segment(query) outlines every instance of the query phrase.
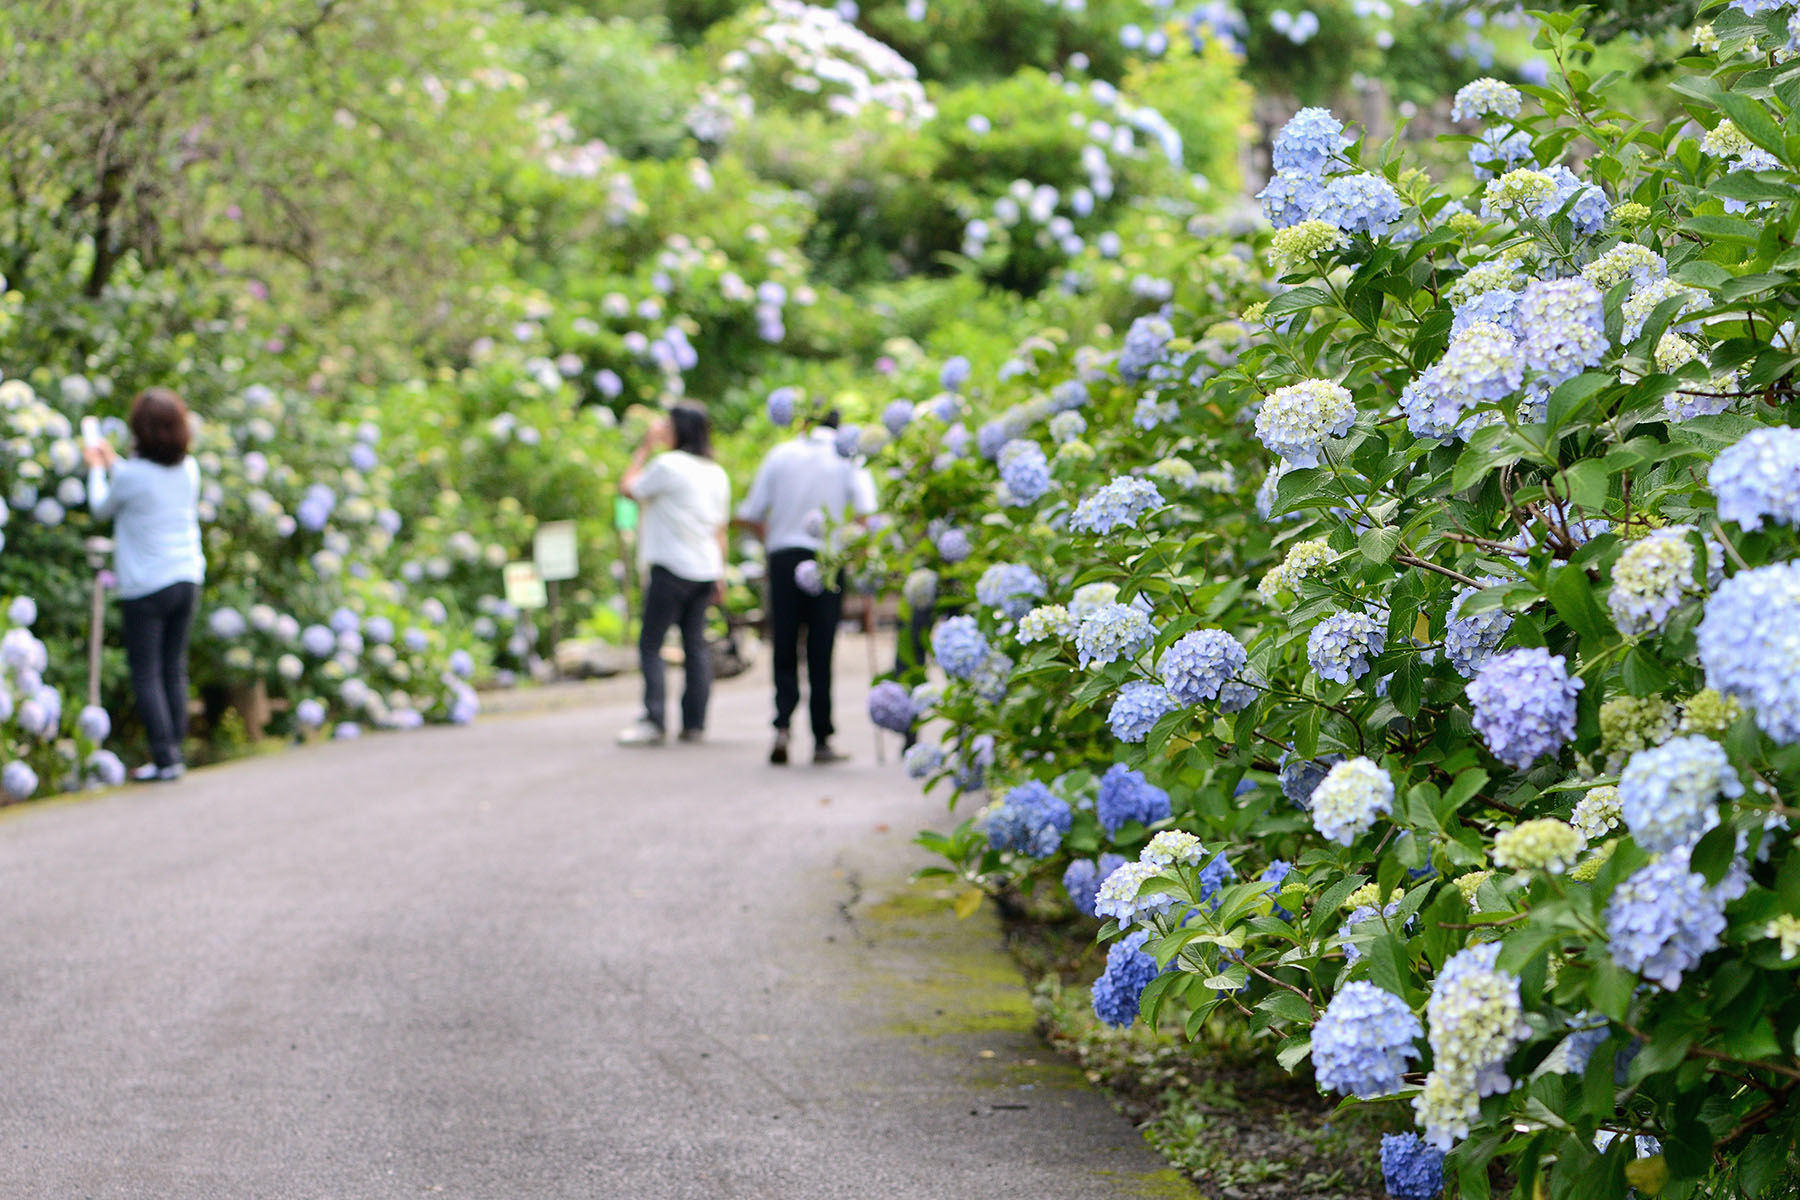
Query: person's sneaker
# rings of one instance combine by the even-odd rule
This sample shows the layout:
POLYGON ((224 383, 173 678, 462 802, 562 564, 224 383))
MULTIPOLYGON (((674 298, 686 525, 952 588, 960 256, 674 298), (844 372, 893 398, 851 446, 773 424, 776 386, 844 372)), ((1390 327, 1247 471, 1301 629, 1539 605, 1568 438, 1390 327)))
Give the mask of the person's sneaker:
POLYGON ((843 763, 850 761, 850 756, 837 750, 827 742, 816 743, 812 762, 816 765, 826 765, 843 763))
POLYGON ((171 782, 181 779, 185 774, 185 764, 177 763, 161 768, 151 761, 130 772, 129 779, 134 782, 142 783, 171 782))
POLYGON ((129 774, 129 778, 132 782, 145 783, 156 782, 161 769, 152 761, 134 769, 129 774))
POLYGON ((700 729, 683 729, 678 736, 679 742, 686 744, 696 744, 704 741, 704 731, 700 729))
POLYGON ((155 778, 159 782, 173 782, 182 779, 186 772, 185 764, 179 762, 159 769, 155 778))
POLYGON ((626 747, 649 747, 662 745, 665 740, 665 733, 661 728, 646 720, 640 720, 635 726, 620 733, 617 739, 619 745, 626 747))
POLYGON ((778 729, 773 746, 770 752, 769 761, 772 765, 787 765, 789 761, 789 732, 784 729, 778 729))

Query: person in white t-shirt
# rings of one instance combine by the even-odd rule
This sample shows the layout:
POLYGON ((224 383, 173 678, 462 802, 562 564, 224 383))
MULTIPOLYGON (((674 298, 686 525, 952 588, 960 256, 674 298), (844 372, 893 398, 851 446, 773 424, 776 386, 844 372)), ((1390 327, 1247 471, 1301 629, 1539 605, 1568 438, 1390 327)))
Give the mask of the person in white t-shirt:
POLYGON ((645 578, 639 651, 644 688, 644 714, 636 726, 620 735, 619 742, 629 746, 660 746, 666 739, 666 698, 662 646, 671 625, 681 629, 685 661, 685 687, 681 707, 680 741, 693 743, 703 738, 711 679, 711 661, 705 633, 710 605, 722 598, 731 492, 726 471, 711 459, 709 417, 699 405, 682 402, 650 427, 621 479, 621 492, 640 503, 640 566, 645 578))
POLYGON ((801 630, 805 628, 810 720, 814 742, 814 764, 842 763, 848 757, 832 746, 832 658, 842 602, 841 589, 825 587, 816 560, 827 524, 861 520, 876 511, 875 483, 866 468, 839 453, 837 446, 838 415, 834 409, 820 418, 817 427, 772 449, 760 467, 736 518, 754 531, 767 549, 768 593, 775 692, 774 741, 768 760, 779 766, 790 762, 789 726, 800 700, 798 661, 801 630))

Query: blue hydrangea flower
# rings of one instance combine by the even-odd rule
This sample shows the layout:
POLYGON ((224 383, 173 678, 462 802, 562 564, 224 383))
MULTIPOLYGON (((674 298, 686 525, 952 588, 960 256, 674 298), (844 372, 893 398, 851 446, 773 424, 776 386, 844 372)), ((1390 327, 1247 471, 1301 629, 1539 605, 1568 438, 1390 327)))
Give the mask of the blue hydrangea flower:
POLYGON ((1085 668, 1092 665, 1103 666, 1122 659, 1130 661, 1150 647, 1156 636, 1155 628, 1143 611, 1133 605, 1115 603, 1108 603, 1081 620, 1076 630, 1075 641, 1080 665, 1085 668))
POLYGON ((1124 863, 1103 878, 1095 900, 1095 915, 1100 918, 1113 918, 1122 928, 1167 911, 1176 901, 1176 895, 1167 891, 1140 893, 1144 884, 1162 873, 1160 864, 1139 861, 1124 863))
POLYGON ((899 437, 914 419, 913 405, 907 401, 898 399, 889 403, 884 409, 882 415, 882 423, 892 437, 899 437))
POLYGON ((1671 300, 1679 302, 1668 329, 1681 333, 1696 332, 1697 322, 1682 322, 1679 318, 1709 306, 1710 298, 1705 292, 1662 277, 1636 288, 1621 307, 1622 325, 1621 339, 1626 343, 1634 342, 1641 336, 1649 318, 1660 305, 1671 300))
POLYGON ((909 778, 918 779, 926 779, 940 771, 944 764, 944 755, 942 749, 934 744, 918 742, 906 750, 903 756, 904 769, 909 778))
POLYGON ((1500 288, 1475 295, 1455 305, 1451 333, 1453 339, 1464 334, 1473 323, 1482 322, 1494 325, 1517 336, 1516 311, 1522 293, 1508 288, 1500 288))
POLYGON ((1216 912, 1221 902, 1220 892, 1237 878, 1236 871, 1227 859, 1224 851, 1219 851, 1201 867, 1197 877, 1198 894, 1196 898, 1216 912))
POLYGON ((953 776, 953 783, 959 793, 975 791, 984 785, 987 769, 992 766, 995 755, 995 742, 992 734, 979 734, 960 748, 953 776))
POLYGON ((1391 776, 1370 758, 1357 757, 1335 764, 1313 790, 1310 797, 1312 823, 1322 837, 1347 847, 1359 835, 1372 827, 1377 816, 1391 812, 1395 790, 1391 776))
POLYGON ((1279 785, 1285 798, 1303 810, 1310 810, 1312 796, 1333 765, 1342 761, 1342 756, 1329 755, 1317 760, 1290 758, 1288 754, 1284 754, 1279 771, 1279 785))
POLYGON ((942 561, 948 564, 955 564, 966 560, 972 551, 972 545, 966 531, 956 527, 941 529, 933 538, 934 547, 942 561))
POLYGON ((1374 173, 1337 176, 1326 185, 1315 211, 1317 217, 1347 232, 1379 237, 1403 216, 1403 204, 1398 194, 1388 181, 1374 173))
POLYGON ((1527 367, 1542 374, 1552 387, 1599 363, 1607 350, 1603 296, 1594 286, 1582 278, 1536 280, 1526 285, 1518 309, 1517 328, 1521 329, 1520 347, 1527 367))
POLYGON ((1708 601, 1697 634, 1699 658, 1709 685, 1750 709, 1760 729, 1784 746, 1800 742, 1800 645, 1790 632, 1800 625, 1800 562, 1784 562, 1743 571, 1724 582, 1708 601))
POLYGON ((1066 380, 1058 385, 1050 392, 1051 411, 1059 413, 1077 409, 1088 403, 1089 395, 1087 383, 1080 378, 1066 380))
POLYGON ((1567 209, 1567 214, 1579 236, 1591 236, 1603 228, 1610 214, 1610 205, 1601 189, 1583 181, 1566 167, 1559 164, 1546 169, 1545 174, 1549 176, 1555 185, 1555 192, 1540 205, 1537 214, 1541 220, 1548 220, 1567 209))
POLYGON ((1051 490, 1052 484, 1048 461, 1041 447, 1029 440, 1015 439, 1006 443, 998 455, 999 476, 1004 487, 1004 499, 1009 505, 1022 507, 1034 503, 1051 490))
POLYGON ((933 655, 948 676, 957 679, 967 679, 973 676, 990 652, 989 643, 973 617, 958 616, 947 619, 933 631, 932 640, 933 655))
POLYGON ((1632 755, 1621 775, 1617 793, 1625 823, 1639 844, 1655 853, 1690 845, 1720 823, 1719 801, 1741 796, 1745 790, 1724 749, 1709 738, 1688 735, 1632 755))
POLYGON ((1370 660, 1385 651, 1386 627, 1384 622, 1368 612, 1338 612, 1327 616, 1313 628, 1308 637, 1307 654, 1309 664, 1321 678, 1341 683, 1348 683, 1365 675, 1370 668, 1370 660))
POLYGON ((1219 698, 1224 687, 1238 677, 1247 663, 1247 650, 1233 636, 1220 629, 1203 629, 1185 634, 1165 651, 1159 663, 1159 672, 1169 693, 1179 704, 1190 705, 1219 698))
MULTIPOLYGON (((814 596, 822 595, 825 590, 825 582, 821 567, 816 559, 806 559, 795 565, 794 571, 794 583, 804 593, 814 596)), ((410 635, 419 631, 407 630, 410 645, 410 635)))
POLYGON ((1543 755, 1554 755, 1574 734, 1578 694, 1585 685, 1582 679, 1568 675, 1563 656, 1553 656, 1541 646, 1511 650, 1491 658, 1465 690, 1473 706, 1473 726, 1495 757, 1517 768, 1526 768, 1543 755))
MULTIPOLYGON (((1348 914, 1335 935, 1341 944, 1347 963, 1355 963, 1364 955, 1361 946, 1347 939, 1355 927, 1378 917, 1393 918, 1398 912, 1400 901, 1396 900, 1379 909, 1373 905, 1359 905, 1348 914)), ((1411 926, 1412 920, 1409 916, 1407 924, 1411 926)))
POLYGON ((877 727, 904 734, 910 728, 917 715, 909 688, 893 680, 885 680, 875 685, 868 694, 867 705, 869 717, 877 727))
POLYGON ((1272 165, 1279 171, 1292 171, 1317 176, 1343 161, 1342 152, 1348 145, 1343 126, 1328 109, 1317 107, 1301 108, 1276 134, 1272 147, 1272 165))
POLYGON ((115 787, 125 782, 126 770, 121 759, 112 750, 100 749, 93 752, 87 759, 86 767, 91 783, 103 787, 115 787))
POLYGON ((1141 743, 1160 719, 1178 707, 1163 687, 1143 681, 1132 681, 1122 688, 1108 715, 1109 726, 1115 737, 1127 743, 1141 743))
POLYGON ((322 658, 330 657, 337 649, 337 637, 330 629, 322 625, 314 624, 306 627, 300 634, 300 643, 303 650, 313 657, 322 658))
POLYGON ((1088 429, 1087 420, 1077 411, 1063 411, 1053 416, 1049 423, 1049 430, 1054 441, 1062 445, 1078 440, 1088 429))
POLYGON ((1425 1142, 1415 1133, 1383 1134, 1380 1155, 1384 1186, 1393 1200, 1434 1200, 1443 1190, 1443 1152, 1425 1142))
POLYGON ((38 607, 35 600, 28 596, 17 596, 9 603, 6 614, 8 622, 15 627, 28 628, 34 624, 38 615, 38 607))
POLYGON ((1159 313, 1136 318, 1130 326, 1116 364, 1121 378, 1130 381, 1142 379, 1151 368, 1165 359, 1168 343, 1174 338, 1174 331, 1168 320, 1159 313))
POLYGON ((1706 954, 1720 945, 1725 926, 1724 901, 1716 889, 1707 887, 1704 877, 1690 870, 1688 849, 1681 846, 1633 873, 1616 889, 1605 912, 1611 955, 1617 964, 1672 992, 1680 987, 1683 973, 1694 968, 1706 954))
POLYGON ((969 359, 965 356, 957 355, 946 360, 940 369, 939 380, 941 389, 953 393, 959 393, 972 373, 972 367, 969 359))
POLYGON ((1325 194, 1324 182, 1320 176, 1302 172, 1278 171, 1268 180, 1263 189, 1256 194, 1265 216, 1276 229, 1286 229, 1312 218, 1324 204, 1325 194))
POLYGON ((296 704, 294 711, 296 723, 300 729, 307 731, 316 730, 324 725, 327 715, 325 706, 318 699, 307 697, 296 704))
POLYGON ((1788 427, 1764 427, 1751 432, 1718 454, 1709 471, 1708 482, 1716 498, 1720 519, 1735 522, 1748 531, 1760 529, 1765 519, 1790 528, 1800 525, 1800 430, 1788 427))
POLYGON ((1151 933, 1147 930, 1139 930, 1128 935, 1108 948, 1106 969, 1092 987, 1093 1011, 1102 1022, 1115 1027, 1128 1026, 1137 1018, 1142 991, 1163 971, 1152 956, 1142 950, 1151 933))
POLYGON ((0 793, 10 800, 19 801, 28 799, 36 792, 39 782, 37 774, 28 764, 21 760, 12 760, 0 769, 0 793))
POLYGON ((1069 525, 1072 530, 1103 535, 1124 526, 1135 525, 1145 513, 1162 506, 1164 499, 1153 483, 1129 476, 1118 476, 1081 502, 1070 517, 1069 525))
POLYGON ((1123 764, 1113 764, 1101 778, 1096 799, 1096 816, 1099 823, 1109 836, 1115 836, 1127 823, 1135 821, 1147 826, 1168 819, 1172 812, 1171 800, 1167 792, 1148 781, 1144 774, 1123 764))
POLYGON ((86 705, 80 711, 76 720, 76 728, 81 737, 92 743, 104 742, 110 734, 112 728, 110 716, 105 708, 97 705, 86 705))
POLYGON ((1455 670, 1465 678, 1472 679, 1492 657, 1513 625, 1513 618, 1497 607, 1466 617, 1461 615, 1464 602, 1477 592, 1502 583, 1497 577, 1487 576, 1479 580, 1480 586, 1465 586, 1457 592, 1449 609, 1444 645, 1447 659, 1455 670))
POLYGON ((1040 859, 1055 853, 1072 824, 1072 813, 1068 804, 1041 782, 1031 781, 1010 790, 1000 804, 988 812, 981 824, 982 830, 996 849, 1011 851, 1040 859))
POLYGON ((1010 684, 1011 674, 1016 662, 1005 653, 995 650, 987 655, 967 682, 976 695, 992 704, 999 704, 1004 700, 1010 684))
MULTIPOLYGON (((1523 384, 1523 371, 1518 354, 1518 342, 1508 330, 1489 321, 1471 321, 1453 338, 1443 357, 1403 389, 1400 405, 1414 436, 1445 439, 1467 437, 1483 420, 1481 413, 1471 418, 1470 411, 1484 404, 1494 404, 1516 393, 1523 384)), ((1485 293, 1480 300, 1505 293, 1485 293)))
POLYGON ((1035 599, 1046 595, 1046 587, 1043 580, 1028 566, 1022 564, 996 563, 987 568, 977 582, 976 593, 978 602, 987 608, 1000 610, 1009 618, 1017 620, 1031 610, 1035 599))
MULTIPOLYGON (((1657 529, 1629 544, 1614 564, 1610 589, 1607 596, 1608 607, 1620 632, 1632 636, 1647 634, 1661 628, 1675 608, 1696 588, 1694 577, 1694 551, 1688 536, 1694 527, 1682 525, 1657 529)), ((1708 544, 1709 560, 1718 561, 1723 552, 1714 544, 1708 544)))
POLYGON ((1090 859, 1074 859, 1066 869, 1062 879, 1064 888, 1077 911, 1090 918, 1095 916, 1095 903, 1100 883, 1128 860, 1117 854, 1109 853, 1101 856, 1097 863, 1090 859))
POLYGON ((1317 1080, 1322 1087, 1368 1100, 1398 1091, 1411 1061, 1420 1056, 1415 1041, 1425 1033, 1420 1021, 1400 998, 1362 979, 1347 983, 1332 999, 1314 1027, 1311 1052, 1317 1080))

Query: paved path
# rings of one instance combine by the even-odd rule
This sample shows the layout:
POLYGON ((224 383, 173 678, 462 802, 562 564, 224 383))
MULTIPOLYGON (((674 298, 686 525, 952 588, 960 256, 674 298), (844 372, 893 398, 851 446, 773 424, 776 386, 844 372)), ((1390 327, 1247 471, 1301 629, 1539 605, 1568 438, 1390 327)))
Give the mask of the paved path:
POLYGON ((719 689, 711 744, 654 751, 616 750, 610 736, 629 716, 629 684, 558 693, 553 708, 495 716, 466 731, 436 730, 323 746, 194 773, 184 784, 14 811, 0 817, 0 1196, 41 1198, 587 1198, 1102 1197, 1182 1194, 1126 1123, 1031 1034, 1028 1001, 987 917, 958 923, 903 877, 922 862, 911 832, 944 814, 893 766, 876 767, 856 685, 839 700, 854 765, 825 769, 763 765, 766 685, 757 677, 719 689))

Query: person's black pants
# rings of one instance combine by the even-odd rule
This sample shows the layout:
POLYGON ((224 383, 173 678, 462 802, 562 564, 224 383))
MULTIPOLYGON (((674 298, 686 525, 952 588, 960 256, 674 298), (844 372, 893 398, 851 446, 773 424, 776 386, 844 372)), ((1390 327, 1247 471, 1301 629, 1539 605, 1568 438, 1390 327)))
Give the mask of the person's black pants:
POLYGON ((685 665, 685 688, 682 701, 682 730, 699 732, 704 729, 712 675, 710 651, 706 639, 707 616, 716 583, 691 581, 680 577, 661 566, 652 566, 646 588, 639 647, 646 718, 659 729, 666 728, 665 668, 661 657, 662 645, 671 625, 681 628, 685 665))
POLYGON ((815 743, 822 743, 832 737, 832 660, 836 632, 841 616, 842 592, 829 590, 815 596, 803 591, 795 581, 795 567, 816 556, 812 550, 793 549, 771 552, 768 561, 769 600, 776 704, 775 728, 786 730, 799 703, 798 652, 801 625, 806 626, 806 637, 810 718, 815 743))
POLYGON ((138 711, 147 733, 155 765, 165 768, 182 762, 182 745, 188 729, 188 685, 186 659, 189 634, 199 595, 199 585, 186 581, 122 603, 123 634, 138 711))

